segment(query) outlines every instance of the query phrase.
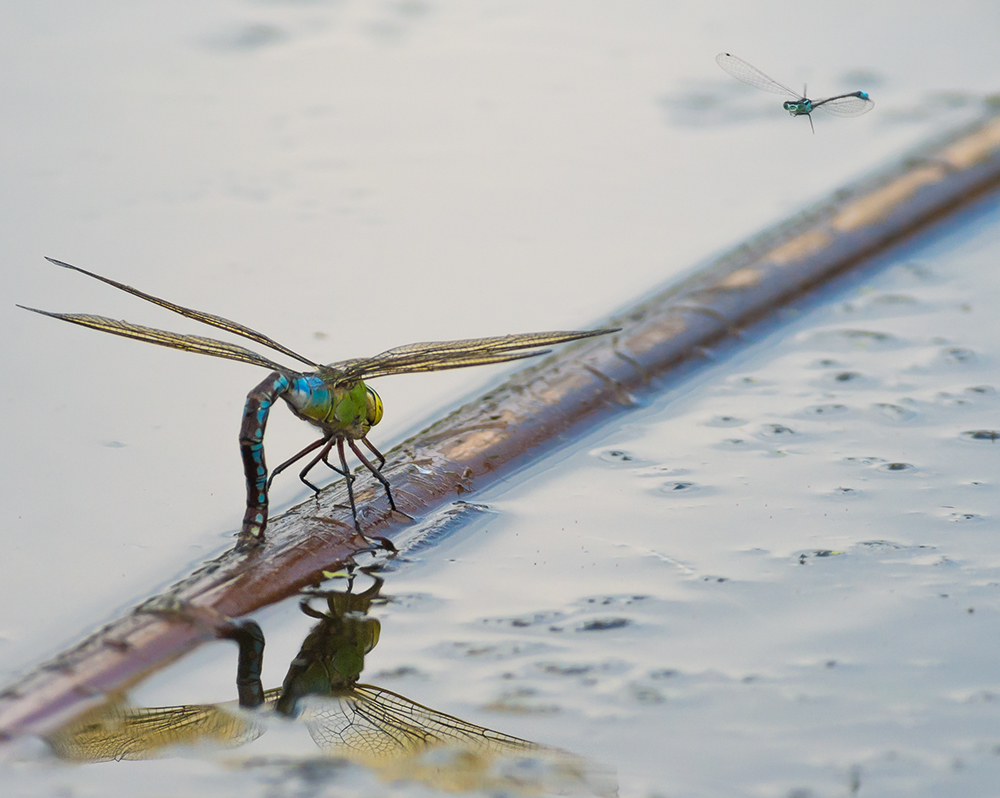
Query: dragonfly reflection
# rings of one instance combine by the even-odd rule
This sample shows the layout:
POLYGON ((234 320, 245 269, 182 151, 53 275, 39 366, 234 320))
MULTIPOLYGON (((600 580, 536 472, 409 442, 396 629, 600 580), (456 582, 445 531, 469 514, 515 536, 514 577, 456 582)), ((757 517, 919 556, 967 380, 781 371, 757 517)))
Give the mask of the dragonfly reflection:
POLYGON ((744 60, 729 53, 720 53, 715 57, 719 66, 736 79, 762 90, 792 97, 791 101, 783 102, 783 108, 793 116, 806 115, 813 131, 812 111, 818 109, 835 116, 848 117, 858 116, 868 112, 874 107, 874 103, 865 92, 859 91, 816 100, 807 99, 805 87, 801 95, 770 77, 744 60))
POLYGON ((165 754, 169 749, 197 744, 234 749, 263 735, 274 715, 301 720, 324 755, 343 758, 376 770, 383 778, 417 780, 439 789, 538 789, 540 778, 547 788, 572 785, 602 794, 616 794, 609 773, 570 753, 484 728, 422 705, 392 691, 358 681, 367 655, 378 643, 381 629, 379 621, 366 615, 373 602, 378 600, 383 581, 375 576, 373 585, 362 593, 331 591, 314 592, 300 602, 300 610, 319 621, 307 635, 280 688, 264 691, 260 679, 264 642, 260 628, 254 621, 229 621, 218 629, 218 635, 239 643, 238 702, 138 709, 118 702, 99 707, 49 736, 48 744, 60 758, 78 762, 149 759, 165 754), (325 600, 325 611, 317 611, 310 602, 317 599, 325 600), (529 765, 512 772, 518 763, 529 765))

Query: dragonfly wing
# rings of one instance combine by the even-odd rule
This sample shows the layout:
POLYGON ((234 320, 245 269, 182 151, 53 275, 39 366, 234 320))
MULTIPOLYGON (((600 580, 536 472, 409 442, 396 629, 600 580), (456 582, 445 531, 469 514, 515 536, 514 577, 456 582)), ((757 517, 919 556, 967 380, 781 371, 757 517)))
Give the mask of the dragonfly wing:
POLYGON ((325 367, 337 375, 338 383, 397 374, 436 371, 502 362, 541 355, 549 350, 527 351, 579 339, 610 333, 614 329, 602 329, 590 331, 551 332, 513 335, 442 342, 417 343, 392 349, 370 358, 344 361, 325 367))
POLYGON ((246 326, 222 317, 178 305, 146 293, 127 285, 75 266, 52 258, 45 258, 53 264, 85 274, 133 295, 186 317, 243 337, 280 352, 291 358, 314 367, 318 365, 287 348, 270 338, 246 326))
POLYGON ((835 116, 846 117, 858 116, 866 113, 874 108, 874 102, 862 91, 849 94, 815 101, 813 107, 835 116))
POLYGON ((364 684, 356 684, 347 695, 312 700, 304 719, 316 744, 327 753, 346 757, 364 764, 375 765, 418 754, 433 747, 451 745, 473 753, 501 756, 542 749, 537 744, 475 725, 416 703, 405 697, 388 690, 364 684))
POLYGON ((84 314, 61 314, 18 305, 24 309, 86 327, 145 342, 179 350, 193 352, 233 360, 287 373, 288 369, 244 347, 223 341, 201 336, 179 334, 94 315, 84 314))
POLYGON ((777 94, 784 94, 799 99, 799 95, 788 87, 778 82, 741 58, 728 53, 719 53, 716 57, 717 64, 733 77, 743 82, 762 90, 777 94))
POLYGON ((238 747, 259 737, 266 729, 254 717, 226 705, 193 705, 158 708, 134 708, 119 704, 101 706, 46 738, 56 755, 65 760, 78 761, 142 760, 157 757, 165 748, 210 742, 225 747, 238 747))
POLYGON ((552 351, 548 349, 510 352, 486 356, 482 353, 462 355, 450 353, 446 356, 425 354, 423 359, 404 360, 405 353, 401 353, 391 350, 396 355, 388 357, 389 353, 363 360, 350 361, 330 367, 337 375, 336 385, 345 384, 361 379, 367 380, 377 377, 399 374, 437 371, 504 362, 540 356, 552 351))
POLYGON ((436 790, 436 794, 478 791, 487 794, 540 794, 617 796, 617 781, 609 771, 561 749, 547 747, 476 725, 419 704, 391 691, 365 684, 356 684, 348 694, 312 702, 303 718, 316 744, 326 753, 377 769, 386 780, 421 783, 436 790))

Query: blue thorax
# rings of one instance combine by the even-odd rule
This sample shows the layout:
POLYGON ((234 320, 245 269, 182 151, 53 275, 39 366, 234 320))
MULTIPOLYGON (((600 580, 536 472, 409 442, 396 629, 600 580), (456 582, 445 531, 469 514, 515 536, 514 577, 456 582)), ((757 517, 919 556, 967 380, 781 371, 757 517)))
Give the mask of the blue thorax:
POLYGON ((322 421, 327 419, 330 415, 333 398, 330 388, 317 374, 306 374, 291 378, 289 387, 282 396, 296 413, 307 420, 322 421))
POLYGON ((783 103, 783 108, 789 112, 793 116, 810 114, 813 109, 813 102, 805 97, 796 101, 787 101, 783 103))

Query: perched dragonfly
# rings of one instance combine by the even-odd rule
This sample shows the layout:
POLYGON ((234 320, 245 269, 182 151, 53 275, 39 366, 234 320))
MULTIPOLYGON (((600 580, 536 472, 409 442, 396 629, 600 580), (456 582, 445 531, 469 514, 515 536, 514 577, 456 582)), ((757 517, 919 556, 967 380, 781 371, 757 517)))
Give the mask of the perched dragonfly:
MULTIPOLYGON (((53 264, 85 274, 133 295, 191 319, 256 342, 308 366, 311 370, 304 371, 287 368, 243 346, 207 337, 174 333, 90 314, 55 313, 18 305, 24 309, 109 333, 170 348, 234 360, 266 368, 273 372, 248 394, 239 439, 247 486, 247 505, 236 547, 246 549, 263 541, 268 517, 268 489, 275 475, 312 452, 319 450, 299 473, 300 480, 318 494, 319 490, 306 477, 320 461, 345 478, 355 529, 363 539, 352 487, 354 476, 347 467, 345 443, 385 489, 391 510, 397 510, 389 482, 381 472, 386 459, 366 437, 372 426, 378 424, 384 412, 381 397, 364 381, 388 375, 436 371, 511 361, 545 354, 547 346, 617 331, 612 329, 532 333, 442 342, 419 343, 393 348, 378 355, 321 365, 298 354, 253 329, 223 317, 184 307, 73 265, 49 258, 53 264), (270 408, 280 396, 296 416, 322 429, 322 437, 275 468, 269 479, 265 461, 263 438, 270 408), (329 463, 329 454, 336 445, 341 467, 329 463), (357 447, 359 440, 378 461, 378 466, 357 447)), ((382 537, 379 544, 392 551, 392 543, 382 537)))
POLYGON ((783 103, 783 108, 793 116, 807 115, 813 132, 815 132, 811 115, 813 110, 819 109, 835 116, 848 117, 858 116, 868 112, 874 107, 874 103, 865 92, 859 91, 812 101, 806 97, 806 87, 801 95, 770 77, 741 58, 728 53, 720 53, 715 57, 719 66, 736 79, 762 90, 777 94, 790 96, 795 99, 783 103))

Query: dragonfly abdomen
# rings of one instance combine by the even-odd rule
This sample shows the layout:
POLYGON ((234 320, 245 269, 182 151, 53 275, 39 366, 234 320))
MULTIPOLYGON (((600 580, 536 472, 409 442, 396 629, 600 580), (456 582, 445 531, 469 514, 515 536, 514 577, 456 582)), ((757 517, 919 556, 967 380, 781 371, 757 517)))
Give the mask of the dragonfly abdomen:
POLYGON ((267 470, 263 446, 263 438, 270 409, 277 397, 287 391, 290 383, 288 376, 280 372, 273 372, 248 394, 240 432, 240 446, 246 480, 247 496, 247 505, 239 537, 240 543, 245 544, 262 540, 268 514, 267 487, 267 470))

